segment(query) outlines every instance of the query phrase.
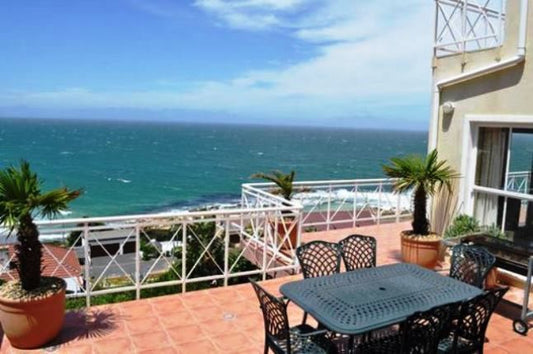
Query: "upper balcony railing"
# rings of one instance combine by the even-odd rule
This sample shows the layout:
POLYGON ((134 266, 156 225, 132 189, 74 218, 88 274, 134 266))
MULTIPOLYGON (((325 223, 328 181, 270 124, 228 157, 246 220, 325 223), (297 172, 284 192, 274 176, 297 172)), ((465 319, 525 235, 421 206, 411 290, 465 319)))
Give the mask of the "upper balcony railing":
POLYGON ((503 43, 505 22, 505 12, 506 0, 436 0, 436 17, 435 21, 434 54, 438 57, 446 55, 486 49, 499 46, 503 43))

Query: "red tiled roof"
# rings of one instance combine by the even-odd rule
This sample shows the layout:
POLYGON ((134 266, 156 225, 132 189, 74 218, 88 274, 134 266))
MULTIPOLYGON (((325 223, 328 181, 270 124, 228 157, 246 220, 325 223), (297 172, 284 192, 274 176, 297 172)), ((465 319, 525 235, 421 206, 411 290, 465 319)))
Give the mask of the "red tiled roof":
MULTIPOLYGON (((63 278, 67 278, 80 276, 82 272, 82 269, 77 257, 76 252, 72 249, 68 249, 63 247, 47 244, 43 245, 42 270, 42 276, 53 276, 63 278)), ((7 271, 0 275, 0 279, 6 280, 17 279, 19 275, 15 269, 6 269, 7 271)), ((8 248, 9 255, 9 259, 15 259, 14 255, 15 253, 14 245, 3 246, 8 248)))

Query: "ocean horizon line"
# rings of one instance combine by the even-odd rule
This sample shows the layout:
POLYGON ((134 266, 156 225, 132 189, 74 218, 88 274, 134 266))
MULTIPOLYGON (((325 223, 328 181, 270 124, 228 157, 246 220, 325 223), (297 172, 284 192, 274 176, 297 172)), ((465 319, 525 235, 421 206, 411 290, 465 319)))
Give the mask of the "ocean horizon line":
POLYGON ((340 130, 368 131, 391 132, 407 132, 428 133, 428 129, 416 128, 390 128, 368 127, 359 127, 351 125, 328 125, 328 123, 307 123, 297 124, 293 123, 285 124, 274 122, 270 123, 260 122, 235 122, 229 121, 225 122, 215 121, 197 121, 173 119, 171 120, 154 118, 156 119, 101 118, 51 117, 0 116, 0 120, 22 121, 20 120, 40 122, 45 121, 56 122, 63 122, 102 123, 117 123, 146 124, 163 125, 167 124, 172 125, 197 126, 220 126, 224 127, 229 126, 247 127, 288 128, 311 129, 309 130, 324 129, 335 131, 340 130))

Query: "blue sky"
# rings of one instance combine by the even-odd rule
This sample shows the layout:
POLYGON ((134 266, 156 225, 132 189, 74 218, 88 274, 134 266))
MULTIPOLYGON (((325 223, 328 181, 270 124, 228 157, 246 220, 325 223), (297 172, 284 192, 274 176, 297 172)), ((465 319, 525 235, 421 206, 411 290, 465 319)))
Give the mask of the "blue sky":
POLYGON ((118 119, 209 121, 284 124, 304 124, 359 127, 426 129, 429 121, 431 42, 433 26, 433 2, 425 0, 158 0, 113 0, 107 1, 73 0, 18 0, 3 3, 0 19, 0 116, 118 119))

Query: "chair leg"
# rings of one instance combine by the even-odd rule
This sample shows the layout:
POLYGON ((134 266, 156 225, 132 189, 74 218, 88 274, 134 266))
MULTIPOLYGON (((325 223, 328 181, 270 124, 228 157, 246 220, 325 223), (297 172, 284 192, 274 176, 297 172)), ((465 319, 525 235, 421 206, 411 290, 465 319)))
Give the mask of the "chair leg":
POLYGON ((351 335, 349 336, 348 345, 348 350, 347 352, 352 354, 355 353, 355 336, 351 335))
POLYGON ((303 318, 302 320, 302 324, 306 324, 307 316, 307 312, 304 312, 303 318))

